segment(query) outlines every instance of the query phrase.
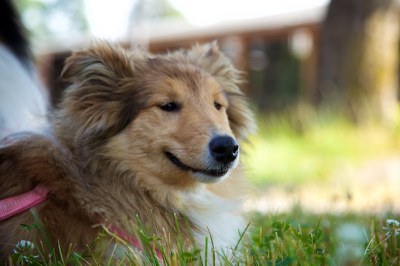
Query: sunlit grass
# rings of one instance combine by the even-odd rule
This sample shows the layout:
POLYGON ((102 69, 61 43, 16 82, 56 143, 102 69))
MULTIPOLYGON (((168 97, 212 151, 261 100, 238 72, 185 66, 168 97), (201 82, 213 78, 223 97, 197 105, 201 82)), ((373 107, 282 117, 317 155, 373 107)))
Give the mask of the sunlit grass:
POLYGON ((251 249, 255 249, 259 265, 397 265, 400 261, 400 229, 398 219, 389 219, 389 217, 397 217, 390 214, 379 216, 373 216, 352 214, 332 215, 334 214, 316 215, 304 213, 297 208, 288 213, 275 215, 253 215, 253 224, 259 227, 254 231, 251 249))
MULTIPOLYGON (((233 256, 226 256, 216 253, 215 259, 208 261, 203 260, 201 251, 194 249, 189 249, 183 245, 181 249, 173 251, 166 251, 162 245, 154 245, 155 241, 162 241, 159 237, 147 236, 141 241, 146 252, 142 254, 142 259, 138 259, 138 255, 132 247, 116 239, 114 244, 105 238, 108 234, 102 233, 95 242, 88 245, 89 248, 101 240, 113 247, 110 254, 92 252, 90 248, 84 252, 74 250, 72 245, 68 251, 63 250, 57 245, 50 250, 44 250, 42 242, 31 242, 23 239, 16 244, 14 254, 10 257, 9 265, 398 265, 400 261, 400 216, 395 214, 384 214, 377 216, 354 214, 333 214, 315 215, 303 212, 296 208, 285 214, 270 214, 264 215, 256 213, 251 215, 252 222, 246 236, 241 241, 241 246, 233 256), (155 247, 162 253, 162 260, 158 259, 155 255, 155 247)), ((34 226, 29 230, 36 230, 34 226)))
POLYGON ((250 142, 243 148, 247 153, 244 159, 248 178, 257 185, 272 183, 299 183, 312 180, 323 180, 342 168, 350 165, 354 166, 368 160, 385 156, 394 156, 400 153, 400 136, 394 127, 391 128, 376 124, 355 125, 342 117, 327 113, 317 113, 312 111, 295 113, 293 111, 279 114, 259 116, 259 129, 257 134, 251 137, 250 142))

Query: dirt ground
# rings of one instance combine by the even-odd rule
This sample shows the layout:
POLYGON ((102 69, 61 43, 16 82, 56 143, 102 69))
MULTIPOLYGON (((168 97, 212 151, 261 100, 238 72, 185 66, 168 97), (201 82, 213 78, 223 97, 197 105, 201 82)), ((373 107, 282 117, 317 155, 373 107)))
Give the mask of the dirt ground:
POLYGON ((393 157, 391 158, 383 158, 369 161, 359 166, 350 166, 345 169, 340 169, 326 181, 322 182, 311 182, 295 186, 284 186, 274 185, 260 191, 257 191, 251 194, 244 207, 247 211, 258 211, 264 213, 276 213, 288 211, 295 206, 299 206, 305 211, 316 213, 332 212, 336 213, 347 212, 380 213, 389 211, 400 212, 400 157, 393 157))

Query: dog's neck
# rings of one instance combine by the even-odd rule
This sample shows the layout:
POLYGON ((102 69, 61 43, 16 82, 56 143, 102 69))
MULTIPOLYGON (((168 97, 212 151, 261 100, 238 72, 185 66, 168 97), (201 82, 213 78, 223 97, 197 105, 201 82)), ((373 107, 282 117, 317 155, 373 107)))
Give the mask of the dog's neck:
POLYGON ((155 191, 153 186, 149 186, 142 182, 134 174, 126 172, 112 178, 103 176, 108 174, 104 169, 102 176, 92 177, 98 179, 93 185, 89 185, 85 194, 86 199, 80 200, 86 204, 82 206, 89 215, 95 221, 101 221, 105 223, 111 222, 128 231, 137 230, 136 226, 138 221, 152 232, 163 239, 168 230, 177 231, 170 235, 180 235, 189 240, 191 232, 196 229, 194 224, 187 218, 180 207, 181 206, 180 193, 166 185, 157 187, 157 191, 155 191), (119 182, 113 181, 113 179, 119 179, 119 182), (179 228, 176 227, 178 222, 179 228))
MULTIPOLYGON (((108 171, 102 168, 102 176, 92 177, 97 179, 94 185, 90 186, 86 195, 89 199, 84 202, 91 202, 94 206, 85 206, 86 211, 91 212, 91 216, 98 217, 105 222, 109 221, 116 222, 123 227, 127 225, 132 229, 132 225, 139 219, 142 224, 148 226, 152 232, 164 239, 171 239, 171 235, 182 236, 188 244, 195 244, 199 246, 204 246, 206 237, 212 237, 215 247, 224 247, 235 246, 239 237, 238 230, 242 230, 246 227, 243 218, 233 213, 239 209, 240 201, 230 201, 220 197, 210 191, 206 185, 200 184, 187 189, 178 189, 141 173, 134 173, 122 170, 116 175, 115 171, 108 171), (166 237, 165 229, 175 231, 166 237)), ((110 165, 110 169, 119 169, 114 165, 110 165)))

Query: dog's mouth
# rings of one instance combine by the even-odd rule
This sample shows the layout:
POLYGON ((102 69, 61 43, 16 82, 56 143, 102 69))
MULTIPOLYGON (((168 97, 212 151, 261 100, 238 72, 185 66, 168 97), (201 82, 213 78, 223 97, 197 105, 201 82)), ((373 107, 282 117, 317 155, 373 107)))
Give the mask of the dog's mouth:
POLYGON ((168 152, 165 152, 166 157, 175 165, 179 168, 184 171, 190 171, 194 173, 201 173, 201 174, 217 178, 223 176, 229 171, 229 167, 224 167, 217 169, 200 169, 194 168, 185 164, 181 161, 174 155, 170 152, 166 151, 168 152))

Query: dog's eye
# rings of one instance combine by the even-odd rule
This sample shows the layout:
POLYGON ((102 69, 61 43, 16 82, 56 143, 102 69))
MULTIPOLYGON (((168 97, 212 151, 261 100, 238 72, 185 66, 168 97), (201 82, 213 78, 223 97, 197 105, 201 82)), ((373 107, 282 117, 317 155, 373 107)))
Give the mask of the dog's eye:
POLYGON ((216 102, 214 102, 214 105, 217 110, 219 110, 223 107, 222 106, 220 103, 216 102))
POLYGON ((174 102, 170 102, 163 105, 158 106, 164 111, 171 112, 175 112, 179 111, 181 107, 180 106, 180 105, 174 102))

